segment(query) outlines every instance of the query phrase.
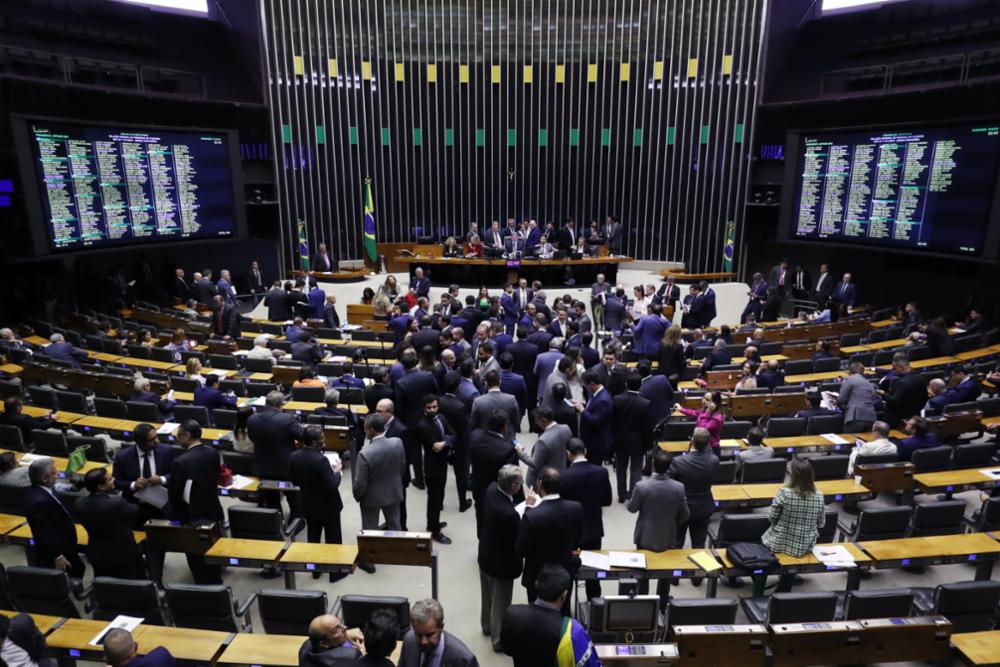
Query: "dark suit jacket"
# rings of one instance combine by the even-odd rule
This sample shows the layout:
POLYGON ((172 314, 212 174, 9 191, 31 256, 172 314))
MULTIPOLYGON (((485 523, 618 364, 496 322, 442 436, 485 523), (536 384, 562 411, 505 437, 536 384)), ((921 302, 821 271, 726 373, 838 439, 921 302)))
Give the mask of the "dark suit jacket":
POLYGON ((418 353, 425 346, 429 346, 436 351, 438 350, 438 342, 440 335, 440 330, 431 328, 423 328, 412 334, 410 342, 418 353))
POLYGON ((302 362, 304 365, 315 369, 317 364, 323 359, 323 353, 320 346, 311 341, 307 342, 298 341, 291 344, 291 359, 302 362))
POLYGON ((761 371, 757 375, 757 386, 773 389, 775 387, 784 385, 784 374, 780 371, 773 371, 766 369, 761 371))
MULTIPOLYGON (((476 657, 460 639, 444 630, 444 646, 439 664, 440 667, 478 667, 478 662, 476 657)), ((415 667, 423 664, 423 657, 412 628, 404 637, 398 663, 400 667, 415 667)))
MULTIPOLYGON (((570 248, 575 245, 574 239, 580 237, 579 231, 574 227, 572 235, 568 229, 564 226, 561 226, 558 231, 557 239, 560 250, 568 252, 570 248)), ((553 239, 549 239, 550 243, 554 241, 553 239)))
POLYGON ((213 311, 211 318, 212 324, 212 333, 218 336, 229 336, 235 340, 240 338, 240 317, 238 309, 234 305, 227 304, 222 308, 221 315, 221 322, 218 313, 213 311))
POLYGON ((173 463, 168 488, 170 501, 179 520, 190 523, 206 521, 223 522, 224 516, 218 493, 218 481, 221 459, 219 453, 210 446, 203 444, 186 449, 173 463), (184 501, 184 489, 190 479, 191 485, 189 502, 184 501))
POLYGON ((157 646, 144 655, 137 656, 127 663, 127 667, 173 667, 176 663, 174 658, 167 649, 161 646, 157 646))
MULTIPOLYGON (((123 446, 116 454, 113 465, 113 475, 115 479, 115 487, 127 497, 131 497, 130 485, 142 476, 141 458, 137 446, 123 446)), ((173 459, 173 451, 169 445, 160 443, 152 452, 157 474, 162 477, 168 477, 171 471, 173 459)))
POLYGON ((121 495, 112 495, 105 493, 93 493, 88 496, 78 499, 74 506, 75 514, 88 533, 87 559, 92 563, 117 564, 127 564, 130 568, 139 554, 132 530, 133 521, 138 511, 136 506, 127 502, 121 495))
POLYGON ((515 547, 520 525, 520 517, 515 509, 515 503, 520 502, 516 497, 512 501, 498 489, 497 481, 492 481, 483 494, 479 529, 478 562, 481 570, 495 578, 513 580, 522 574, 522 559, 515 547))
POLYGON ((206 278, 202 278, 194 283, 194 291, 197 296, 197 300, 202 304, 208 306, 212 305, 212 299, 218 292, 216 285, 206 278))
POLYGON ((665 306, 669 306, 676 307, 676 303, 680 298, 680 289, 678 285, 673 285, 668 294, 667 287, 667 283, 663 283, 658 289, 654 297, 654 303, 659 303, 665 306))
POLYGON ((578 502, 583 508, 583 521, 580 542, 581 547, 599 548, 604 532, 601 508, 612 505, 612 490, 607 468, 584 461, 569 464, 562 474, 561 498, 578 502))
POLYGON ((318 251, 314 254, 312 259, 311 268, 316 271, 328 272, 337 270, 337 261, 332 252, 328 249, 326 253, 322 253, 318 251))
POLYGON ((919 413, 927 399, 927 379, 919 373, 912 372, 896 377, 888 394, 885 399, 885 415, 886 421, 891 427, 895 427, 902 421, 919 413))
POLYGON ((722 349, 712 349, 705 358, 701 368, 702 371, 707 371, 712 369, 717 366, 724 365, 728 365, 732 363, 732 355, 724 348, 722 349))
POLYGON ((469 457, 471 464, 471 486, 473 497, 479 505, 482 501, 483 495, 490 483, 497 481, 498 473, 502 466, 508 464, 518 465, 518 457, 512 443, 491 432, 479 430, 471 431, 469 442, 469 457))
POLYGON ((395 382, 395 414, 408 428, 414 428, 421 420, 423 413, 423 398, 429 394, 437 394, 438 386, 433 374, 428 371, 415 370, 406 373, 395 382))
POLYGON ((614 397, 613 402, 613 415, 612 424, 614 448, 616 452, 628 453, 633 456, 640 456, 649 451, 653 445, 653 430, 654 424, 650 401, 642 396, 637 392, 627 392, 614 397))
POLYGON ((563 617, 561 611, 537 602, 530 605, 519 604, 510 606, 505 613, 502 626, 501 643, 505 653, 513 658, 514 667, 546 667, 556 664, 556 655, 562 635, 563 617))
POLYGON ((370 412, 374 412, 378 401, 385 398, 394 399, 394 391, 388 384, 382 384, 374 384, 365 389, 364 393, 366 406, 370 412))
POLYGON ((165 399, 161 399, 159 395, 151 391, 147 392, 137 392, 131 396, 130 401, 143 402, 150 403, 157 406, 161 417, 170 414, 175 402, 165 399))
POLYGON ((431 282, 429 278, 425 276, 424 278, 420 279, 413 278, 411 281, 411 286, 415 288, 416 293, 418 297, 424 297, 428 296, 431 286, 431 282))
POLYGON ((187 302, 191 297, 191 288, 184 279, 179 278, 175 275, 171 280, 171 286, 170 290, 172 295, 183 302, 187 302))
POLYGON ((565 567, 572 577, 576 573, 578 561, 572 553, 581 543, 583 520, 583 509, 579 502, 559 498, 541 501, 536 507, 528 508, 522 518, 516 543, 518 553, 525 559, 522 584, 533 586, 542 564, 553 563, 565 567))
POLYGON ((692 450, 683 455, 673 458, 668 473, 668 477, 682 483, 685 488, 685 493, 692 519, 701 519, 710 516, 714 511, 714 499, 711 488, 714 472, 719 463, 719 459, 707 449, 702 454, 692 450))
POLYGON ((446 418, 454 433, 454 441, 453 445, 454 455, 460 457, 458 463, 466 461, 465 452, 469 446, 470 432, 470 417, 464 403, 454 395, 444 394, 439 397, 439 413, 446 418))
POLYGON ((60 343, 53 343, 47 346, 43 349, 43 353, 52 359, 61 360, 70 362, 73 366, 78 367, 80 362, 87 359, 87 352, 76 347, 70 343, 66 342, 60 343))
POLYGON ((650 401, 652 424, 653 428, 669 415, 672 407, 676 401, 676 397, 673 386, 666 376, 660 375, 651 375, 644 378, 640 386, 639 395, 650 401))
POLYGON ((565 424, 570 428, 573 437, 578 437, 580 429, 580 419, 578 414, 574 408, 562 401, 552 405, 554 421, 560 424, 565 424))
POLYGON ((75 554, 78 549, 75 525, 67 507, 55 499, 45 490, 38 486, 31 486, 25 490, 22 499, 26 518, 31 529, 39 563, 48 568, 57 556, 75 554))
POLYGON ((290 477, 292 482, 300 488, 299 497, 301 510, 305 518, 311 520, 320 520, 335 516, 344 508, 339 490, 342 477, 341 473, 335 473, 321 450, 305 447, 292 453, 290 477))
POLYGON ((413 435, 419 443, 423 450, 423 465, 425 477, 439 479, 447 475, 448 464, 453 452, 455 438, 454 431, 448 422, 447 418, 440 414, 438 416, 441 428, 425 414, 418 422, 413 431, 413 435), (446 446, 439 452, 434 452, 433 444, 444 440, 446 446))
POLYGON ((57 421, 43 417, 33 417, 22 412, 18 413, 3 412, 0 416, 0 424, 14 426, 20 429, 23 441, 26 445, 31 443, 31 431, 35 429, 47 429, 57 426, 57 421))
POLYGON ((580 420, 582 437, 587 447, 588 455, 592 458, 605 456, 610 450, 611 444, 613 404, 611 394, 607 389, 603 389, 595 396, 590 399, 585 408, 580 414, 580 420))
POLYGON ((216 408, 229 409, 235 409, 237 405, 237 400, 235 396, 228 396, 215 387, 202 387, 200 386, 195 389, 194 396, 194 405, 203 406, 207 408, 211 420, 213 412, 216 408))
POLYGON ((323 307, 323 316, 324 326, 327 328, 339 328, 341 324, 339 315, 334 304, 327 303, 323 307))
POLYGON ((37 627, 33 618, 28 613, 19 613, 10 617, 10 624, 6 638, 8 640, 25 651, 35 663, 46 664, 54 661, 45 661, 47 646, 44 636, 37 627))
POLYGON ((268 320, 282 322, 292 319, 291 305, 284 290, 280 288, 273 288, 266 293, 264 302, 268 309, 268 320))
POLYGON ((853 306, 856 302, 856 286, 852 283, 847 283, 846 285, 841 281, 839 284, 838 282, 832 291, 832 298, 848 306, 853 306))
POLYGON ((291 454, 294 448, 294 441, 302 437, 302 427, 297 416, 270 408, 264 408, 249 418, 247 425, 247 433, 254 446, 255 473, 258 477, 274 480, 289 480, 291 465, 291 454))
POLYGON ((359 665, 357 661, 361 655, 359 650, 352 646, 338 646, 333 648, 314 651, 310 640, 306 639, 300 648, 299 653, 299 667, 345 667, 359 665))
POLYGON ((627 312, 624 303, 614 295, 607 295, 604 306, 604 328, 608 331, 618 331, 622 328, 623 322, 627 321, 627 312))

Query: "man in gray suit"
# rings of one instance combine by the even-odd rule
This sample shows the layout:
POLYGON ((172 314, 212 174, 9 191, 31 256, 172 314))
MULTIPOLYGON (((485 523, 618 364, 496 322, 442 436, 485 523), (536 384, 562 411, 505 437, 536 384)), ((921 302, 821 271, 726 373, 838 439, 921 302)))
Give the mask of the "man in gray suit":
POLYGON ((389 530, 401 530, 400 504, 403 500, 403 480, 406 469, 405 450, 401 439, 385 437, 385 421, 381 414, 369 414, 365 421, 365 433, 368 440, 358 455, 357 473, 353 480, 353 494, 360 506, 363 529, 379 529, 379 511, 384 515, 389 530))
POLYGON ((478 344, 475 354, 476 356, 476 375, 481 378, 485 377, 489 372, 493 371, 500 372, 500 367, 495 355, 495 343, 491 340, 486 340, 478 344))
POLYGON ((397 667, 422 667, 433 665, 440 667, 479 667, 477 658, 460 639, 444 630, 444 615, 442 606, 437 600, 429 598, 415 602, 410 612, 411 628, 404 637, 397 667))
POLYGON ((556 422, 551 408, 541 407, 534 411, 534 421, 541 432, 533 448, 530 456, 524 452, 523 447, 517 446, 518 456, 528 467, 526 478, 526 485, 530 488, 534 488, 539 472, 546 467, 553 467, 560 471, 565 470, 567 463, 566 451, 567 444, 572 437, 571 427, 556 422))
POLYGON ((840 387, 837 403, 844 416, 844 431, 848 433, 856 433, 870 430, 877 417, 875 408, 876 392, 874 385, 863 376, 864 367, 861 362, 855 361, 850 364, 848 377, 843 380, 840 387))
MULTIPOLYGON (((683 484, 667 477, 671 462, 670 453, 658 449, 652 458, 653 476, 637 483, 628 501, 627 508, 629 512, 638 513, 634 533, 636 548, 660 552, 674 548, 677 541, 678 527, 688 520, 690 515, 683 484)), ((670 579, 657 579, 657 589, 661 610, 665 609, 669 594, 670 579)), ((638 585, 638 593, 647 594, 649 590, 649 579, 641 578, 638 585)))
POLYGON ((516 398, 511 395, 503 393, 500 388, 500 376, 498 370, 493 370, 485 374, 486 393, 474 399, 472 403, 471 416, 471 429, 485 429, 490 416, 495 412, 499 411, 505 413, 508 417, 508 427, 506 433, 507 441, 513 441, 520 428, 520 413, 516 398))

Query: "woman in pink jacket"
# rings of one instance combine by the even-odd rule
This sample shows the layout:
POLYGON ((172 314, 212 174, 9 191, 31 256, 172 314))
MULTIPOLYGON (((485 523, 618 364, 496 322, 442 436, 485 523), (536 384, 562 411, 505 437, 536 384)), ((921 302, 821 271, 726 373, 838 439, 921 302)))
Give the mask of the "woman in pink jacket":
POLYGON ((724 421, 722 398, 721 393, 717 391, 705 392, 700 410, 687 409, 678 404, 674 405, 674 411, 696 419, 695 426, 706 428, 710 435, 710 444, 714 454, 719 455, 721 427, 724 421))

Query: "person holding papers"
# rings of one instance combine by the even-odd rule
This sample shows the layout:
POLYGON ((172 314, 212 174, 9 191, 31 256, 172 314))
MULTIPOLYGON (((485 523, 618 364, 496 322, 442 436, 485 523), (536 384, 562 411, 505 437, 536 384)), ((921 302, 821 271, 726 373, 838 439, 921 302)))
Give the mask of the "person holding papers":
POLYGON ((87 531, 89 539, 86 554, 96 576, 109 576, 132 579, 144 577, 144 570, 131 527, 138 508, 123 499, 121 495, 115 493, 115 479, 105 467, 89 471, 84 478, 84 485, 89 495, 76 501, 74 511, 79 521, 87 531))
MULTIPOLYGON (((586 445, 580 438, 571 438, 567 446, 567 457, 570 463, 562 473, 562 487, 561 494, 564 499, 579 502, 583 510, 580 549, 599 550, 604 534, 603 513, 601 508, 611 506, 613 499, 612 491, 608 470, 603 466, 588 462, 586 445)), ((599 580, 586 580, 586 598, 591 599, 601 596, 601 588, 599 580)))
MULTIPOLYGON (((309 424, 303 429, 302 436, 303 447, 291 453, 290 476, 292 483, 299 487, 300 500, 299 505, 307 527, 307 542, 318 544, 323 536, 327 544, 342 544, 341 520, 340 515, 343 505, 339 490, 342 477, 342 465, 338 457, 331 462, 324 454, 325 445, 323 427, 318 424, 309 424)), ((346 576, 330 573, 330 582, 346 576)), ((319 578, 320 572, 313 572, 313 579, 319 578)))
POLYGON ((858 440, 850 455, 848 471, 848 475, 853 475, 855 464, 858 456, 897 455, 897 446, 888 438, 891 430, 889 424, 883 421, 876 421, 872 426, 872 432, 874 439, 868 442, 858 440))
MULTIPOLYGON (((170 500, 180 521, 194 525, 217 523, 221 525, 224 520, 223 510, 218 495, 218 480, 221 461, 220 454, 213 448, 201 442, 201 427, 195 420, 185 420, 178 428, 176 434, 177 441, 185 450, 174 463, 168 486, 170 500)), ((204 555, 188 553, 186 557, 196 584, 222 584, 220 567, 206 564, 204 555)))
MULTIPOLYGON (((825 502, 823 494, 815 489, 813 467, 808 459, 797 458, 790 461, 788 481, 777 493, 770 506, 768 517, 771 525, 762 537, 762 544, 774 552, 787 554, 794 557, 801 557, 809 553, 818 540, 818 530, 825 524, 825 502)), ((795 575, 782 572, 776 592, 790 592, 795 575)), ((763 595, 767 575, 754 575, 754 596, 763 595)))

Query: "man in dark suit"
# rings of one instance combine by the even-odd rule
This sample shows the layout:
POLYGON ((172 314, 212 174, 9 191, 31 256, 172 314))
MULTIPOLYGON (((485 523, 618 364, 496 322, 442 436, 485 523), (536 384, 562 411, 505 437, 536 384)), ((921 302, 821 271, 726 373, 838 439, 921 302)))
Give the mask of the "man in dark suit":
POLYGON ((50 344, 44 347, 43 351, 45 355, 55 360, 67 361, 75 367, 79 367, 80 362, 86 361, 88 357, 88 353, 67 342, 62 334, 58 333, 53 333, 50 337, 50 344))
POLYGON ((511 335, 514 333, 520 310, 517 305, 514 298, 513 286, 509 283, 504 286, 504 290, 500 297, 500 302, 502 310, 502 325, 507 334, 511 335))
POLYGON ((442 544, 451 544, 452 540, 441 532, 440 516, 443 506, 449 459, 453 455, 455 435, 453 430, 446 418, 439 414, 439 398, 433 394, 428 394, 423 398, 424 414, 413 430, 414 441, 423 449, 423 469, 427 492, 427 531, 431 533, 433 539, 442 544))
POLYGON ((757 386, 760 388, 769 388, 773 390, 776 387, 784 385, 784 374, 780 369, 779 364, 777 360, 772 359, 758 371, 757 378, 757 386))
POLYGON ((420 326, 419 330, 411 334, 410 343, 419 354, 427 346, 435 350, 439 349, 439 339, 441 334, 440 330, 432 327, 432 321, 429 316, 425 316, 420 319, 420 326))
POLYGON ((850 273, 845 273, 841 281, 833 290, 831 300, 848 308, 852 307, 856 304, 857 292, 856 287, 851 280, 852 277, 850 273))
POLYGON ((476 510, 477 527, 481 528, 481 517, 483 498, 486 489, 492 481, 496 479, 500 469, 505 465, 517 465, 518 459, 514 446, 507 438, 508 419, 506 413, 498 411, 488 417, 485 430, 472 430, 470 437, 469 453, 471 466, 471 487, 476 510))
POLYGON ((605 241, 608 246, 608 251, 610 255, 620 255, 622 251, 622 224, 613 216, 607 216, 602 230, 605 241))
POLYGON ((362 656, 361 651, 348 639, 346 627, 338 616, 331 614, 323 614, 315 618, 310 622, 308 630, 308 638, 301 646, 299 652, 299 667, 339 667, 345 663, 352 664, 362 656))
MULTIPOLYGON (((341 515, 343 507, 339 489, 342 478, 342 464, 338 458, 334 464, 324 456, 324 435, 322 425, 310 424, 303 429, 302 436, 303 447, 291 454, 290 480, 299 488, 299 507, 306 522, 308 543, 320 543, 323 537, 327 544, 342 544, 341 515)), ((330 582, 344 577, 330 573, 330 582)), ((313 578, 318 578, 318 573, 314 573, 313 578)))
POLYGON ((499 363, 500 367, 500 390, 502 393, 514 396, 517 402, 519 410, 519 420, 523 417, 528 405, 528 392, 527 385, 524 378, 513 370, 514 363, 514 359, 512 354, 506 351, 500 355, 499 363))
POLYGON ((673 275, 667 275, 654 296, 654 303, 658 303, 664 307, 671 307, 676 308, 677 303, 680 298, 680 288, 675 284, 673 275))
POLYGON ((653 415, 650 401, 639 394, 643 380, 638 374, 631 374, 627 381, 627 391, 614 397, 612 427, 615 456, 618 501, 623 503, 627 501, 636 485, 642 478, 643 456, 649 453, 653 445, 653 415))
POLYGON ((174 277, 171 281, 170 291, 171 295, 183 303, 187 303, 191 298, 191 289, 185 279, 185 273, 183 269, 179 267, 175 269, 174 277))
POLYGON ((324 327, 332 329, 338 329, 341 325, 341 320, 336 308, 336 295, 330 294, 325 296, 325 303, 323 307, 323 317, 324 327))
POLYGON ((553 419, 556 423, 565 425, 569 427, 573 437, 578 437, 580 430, 580 414, 577 410, 575 404, 568 400, 568 389, 566 385, 560 382, 552 386, 552 403, 551 407, 553 419))
MULTIPOLYGON (((611 505, 613 497, 608 472, 604 467, 587 461, 585 444, 578 438, 572 438, 567 445, 568 466, 562 473, 561 497, 567 500, 579 502, 583 511, 583 521, 579 548, 599 551, 604 533, 602 509, 611 505)), ((598 580, 587 580, 586 585, 586 593, 589 600, 601 596, 601 587, 598 580)))
MULTIPOLYGON (((518 553, 525 559, 522 583, 526 589, 529 602, 534 602, 537 596, 535 586, 542 564, 551 563, 564 567, 569 572, 577 572, 578 560, 572 553, 581 544, 584 508, 578 502, 560 498, 561 477, 559 472, 551 468, 545 468, 538 474, 539 497, 529 494, 527 508, 522 518, 516 543, 518 553)), ((564 605, 564 615, 570 615, 568 605, 564 605)))
POLYGON ((510 354, 512 358, 512 364, 511 371, 519 375, 524 379, 527 389, 527 406, 533 406, 536 402, 536 386, 533 371, 540 349, 535 345, 527 341, 529 331, 526 326, 517 326, 517 340, 506 347, 505 353, 510 354))
POLYGON ((194 281, 194 288, 193 290, 197 297, 198 302, 206 306, 211 306, 213 302, 213 298, 218 294, 218 288, 212 280, 212 271, 206 268, 203 273, 196 273, 193 275, 194 281))
MULTIPOLYGON (((218 481, 221 458, 215 449, 201 443, 201 426, 193 420, 184 420, 176 430, 176 440, 185 451, 174 461, 168 483, 169 498, 177 519, 190 525, 203 525, 209 523, 221 524, 225 519, 218 494, 218 481)), ((220 567, 206 564, 203 554, 186 554, 188 564, 196 584, 222 584, 220 567)))
POLYGON ((606 295, 604 303, 604 329, 607 331, 616 332, 620 331, 628 320, 627 310, 625 304, 625 291, 620 288, 616 288, 613 292, 606 295))
POLYGON ((286 283, 286 287, 282 288, 280 281, 275 281, 271 288, 265 295, 264 302, 268 309, 268 320, 278 322, 283 322, 292 318, 292 312, 287 295, 291 287, 291 283, 286 283))
POLYGON ((414 276, 409 286, 415 291, 417 297, 429 297, 431 282, 429 278, 425 276, 424 270, 420 267, 417 267, 414 272, 414 276))
POLYGON ((313 255, 311 267, 313 271, 328 272, 333 272, 337 271, 337 261, 328 251, 326 244, 322 242, 318 244, 316 253, 313 255))
POLYGON ((94 576, 109 576, 132 579, 143 577, 145 569, 142 565, 132 529, 138 511, 136 506, 126 501, 121 495, 114 494, 115 480, 105 467, 88 471, 84 478, 84 485, 89 495, 76 501, 74 510, 79 521, 88 533, 87 558, 94 570, 94 576))
POLYGON ((307 295, 308 311, 308 319, 322 320, 324 315, 324 307, 326 300, 326 293, 318 285, 317 281, 311 277, 309 291, 307 295))
POLYGON ((394 392, 388 383, 388 374, 384 366, 376 366, 371 369, 371 377, 373 384, 365 389, 365 404, 370 412, 374 412, 376 406, 379 401, 386 398, 390 399, 394 398, 394 392))
POLYGON ((290 314, 286 319, 290 319, 295 316, 304 317, 308 317, 309 304, 308 303, 308 297, 304 290, 305 286, 305 281, 301 278, 297 278, 293 288, 289 289, 289 284, 286 282, 286 308, 290 314))
POLYGON ((461 640, 454 635, 444 630, 444 614, 442 606, 437 600, 430 598, 416 601, 410 612, 410 628, 404 636, 397 667, 479 667, 476 657, 461 640))
POLYGON ((161 398, 157 393, 150 391, 151 385, 150 380, 142 376, 138 376, 134 383, 134 392, 129 400, 135 402, 142 402, 152 404, 156 406, 162 421, 168 421, 172 416, 172 412, 175 402, 165 398, 161 398))
POLYGON ((752 283, 747 293, 748 297, 748 302, 741 315, 741 323, 747 322, 751 317, 755 320, 760 319, 762 308, 767 295, 767 291, 769 286, 760 273, 755 273, 752 278, 752 283))
POLYGON ((247 279, 249 291, 254 297, 254 305, 257 305, 261 296, 264 292, 265 286, 260 268, 257 260, 252 260, 250 266, 247 279))
POLYGON ((238 340, 240 337, 240 316, 237 305, 227 304, 221 295, 217 295, 213 298, 212 331, 213 336, 224 338, 226 340, 238 340))
POLYGON ((457 397, 456 392, 461 382, 461 375, 453 371, 446 374, 442 383, 443 394, 439 398, 439 412, 451 426, 454 432, 454 437, 451 460, 456 480, 456 488, 458 495, 460 512, 466 512, 473 504, 468 498, 470 483, 469 458, 469 448, 471 428, 469 415, 462 401, 457 397))
POLYGON ((105 657, 105 663, 110 667, 174 667, 176 663, 174 658, 164 646, 158 646, 139 655, 139 646, 129 631, 121 628, 114 628, 105 635, 103 642, 105 657))
POLYGON ((671 410, 676 400, 675 389, 666 376, 653 374, 650 362, 643 360, 638 363, 636 369, 640 377, 640 383, 639 394, 650 402, 650 410, 651 424, 654 428, 671 414, 671 410))
POLYGON ((57 495, 54 488, 58 472, 52 459, 42 458, 32 462, 29 467, 29 478, 31 485, 22 496, 25 515, 32 532, 37 563, 40 567, 55 568, 65 572, 75 578, 82 578, 86 568, 79 556, 75 525, 70 511, 57 495))
POLYGON ((195 388, 194 397, 194 405, 206 407, 210 421, 213 419, 213 412, 216 408, 236 410, 237 405, 237 398, 233 392, 224 393, 218 389, 219 377, 213 373, 205 377, 205 386, 199 386, 195 388))
POLYGON ((578 234, 575 228, 575 221, 571 218, 566 218, 563 227, 559 229, 558 238, 558 244, 561 251, 568 253, 576 245, 578 234))
MULTIPOLYGON (((408 429, 415 429, 423 417, 424 411, 423 398, 429 395, 436 395, 438 391, 437 383, 432 372, 417 369, 418 360, 414 354, 404 354, 401 360, 405 373, 394 384, 394 399, 395 413, 408 429)), ((422 450, 416 441, 407 442, 407 464, 412 467, 414 484, 419 489, 424 488, 424 473, 422 461, 422 450)))
POLYGON ((885 403, 885 421, 893 428, 897 427, 901 422, 919 413, 927 400, 927 380, 923 375, 912 371, 909 360, 902 355, 896 355, 893 360, 893 370, 895 377, 887 393, 883 392, 885 403))
POLYGON ((636 354, 648 358, 656 358, 659 352, 661 341, 669 323, 662 315, 662 306, 652 305, 652 314, 642 316, 633 328, 634 339, 633 348, 636 354))
POLYGON ((792 284, 788 260, 786 259, 781 259, 778 265, 773 266, 770 271, 769 282, 770 286, 775 288, 779 299, 784 299, 787 288, 792 284))
POLYGON ((599 466, 610 453, 612 436, 612 424, 613 402, 610 394, 601 383, 598 375, 590 370, 584 373, 582 381, 590 397, 585 406, 578 403, 576 409, 580 413, 581 435, 586 444, 588 461, 599 466))
POLYGON ((514 580, 522 574, 522 560, 515 547, 520 525, 520 516, 514 507, 523 497, 520 469, 514 465, 504 465, 499 471, 497 481, 491 482, 484 492, 480 522, 478 552, 481 592, 481 606, 480 621, 483 634, 490 637, 494 651, 501 651, 501 626, 505 613, 511 604, 514 580))
MULTIPOLYGON (((298 417, 291 413, 282 412, 285 396, 279 391, 272 391, 266 397, 264 407, 249 418, 247 424, 247 433, 254 446, 254 473, 260 478, 269 480, 290 481, 291 454, 295 447, 295 441, 302 438, 302 427, 298 417)), ((260 491, 260 505, 280 510, 280 494, 275 491, 260 491)), ((293 516, 296 515, 297 493, 287 493, 286 497, 293 516)))
MULTIPOLYGON (((683 548, 686 533, 690 532, 690 548, 699 549, 704 547, 708 531, 708 524, 715 509, 714 499, 711 488, 715 470, 720 462, 709 446, 710 436, 707 429, 699 427, 694 429, 689 450, 686 454, 673 458, 668 471, 668 477, 683 484, 690 514, 688 521, 678 529, 676 548, 683 548)), ((701 578, 691 580, 696 585, 700 585, 701 578)))
POLYGON ((55 419, 57 414, 54 410, 46 417, 33 417, 23 413, 23 400, 18 396, 8 396, 4 401, 4 411, 0 418, 0 424, 17 427, 21 432, 24 445, 31 445, 31 432, 36 429, 44 430, 56 427, 58 423, 55 419))
POLYGON ((535 247, 539 245, 541 236, 541 230, 539 229, 535 220, 531 220, 528 224, 527 230, 525 234, 525 238, 524 245, 526 254, 530 254, 535 247))
POLYGON ((817 302, 820 309, 825 308, 828 301, 833 292, 835 286, 833 277, 829 272, 828 265, 824 263, 820 265, 815 284, 811 289, 812 296, 813 300, 817 302))
POLYGON ((312 334, 307 330, 303 330, 299 335, 299 340, 291 344, 291 359, 302 362, 303 366, 308 367, 315 370, 318 363, 322 361, 324 357, 322 348, 312 340, 312 334))
POLYGON ((534 291, 528 287, 526 279, 521 278, 516 289, 513 290, 512 296, 516 305, 520 311, 524 311, 527 307, 534 299, 534 291))
POLYGON ((810 297, 813 285, 809 272, 802 265, 796 265, 790 277, 792 295, 795 300, 806 300, 810 297))

